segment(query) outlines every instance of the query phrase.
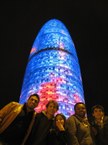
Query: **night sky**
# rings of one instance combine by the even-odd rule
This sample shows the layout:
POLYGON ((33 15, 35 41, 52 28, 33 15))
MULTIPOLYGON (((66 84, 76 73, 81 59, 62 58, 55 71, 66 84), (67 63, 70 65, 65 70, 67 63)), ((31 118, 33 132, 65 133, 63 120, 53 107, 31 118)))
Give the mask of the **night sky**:
POLYGON ((108 103, 107 98, 108 100, 108 84, 107 86, 108 80, 108 51, 107 53, 108 45, 108 12, 107 1, 101 0, 93 0, 89 1, 85 0, 81 1, 82 0, 53 0, 55 1, 47 0, 4 0, 0 6, 0 20, 1 28, 0 26, 1 40, 0 50, 1 52, 1 57, 0 81, 1 86, 0 89, 0 109, 5 105, 11 101, 18 101, 20 94, 24 75, 29 55, 31 48, 36 36, 43 25, 50 19, 55 18, 61 20, 69 31, 75 45, 79 61, 81 71, 82 75, 83 84, 85 99, 87 107, 88 112, 90 112, 90 108, 95 104, 99 104, 104 106, 106 114, 108 114, 108 106, 107 108, 108 103))

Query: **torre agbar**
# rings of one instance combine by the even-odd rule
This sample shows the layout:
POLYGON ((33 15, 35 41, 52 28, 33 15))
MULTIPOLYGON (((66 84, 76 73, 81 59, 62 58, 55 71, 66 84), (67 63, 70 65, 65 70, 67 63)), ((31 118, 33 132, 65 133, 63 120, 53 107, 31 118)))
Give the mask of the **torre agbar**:
POLYGON ((67 117, 74 113, 74 107, 75 103, 80 102, 85 102, 84 97, 83 85, 82 80, 80 68, 78 59, 74 43, 70 35, 68 30, 65 26, 60 20, 56 19, 51 19, 43 25, 35 39, 31 49, 30 54, 28 58, 28 64, 27 64, 25 72, 19 101, 21 104, 25 103, 28 98, 31 94, 37 93, 40 97, 40 101, 39 105, 36 109, 37 113, 45 109, 45 107, 49 100, 56 100, 59 104, 59 109, 58 113, 62 113, 67 117))

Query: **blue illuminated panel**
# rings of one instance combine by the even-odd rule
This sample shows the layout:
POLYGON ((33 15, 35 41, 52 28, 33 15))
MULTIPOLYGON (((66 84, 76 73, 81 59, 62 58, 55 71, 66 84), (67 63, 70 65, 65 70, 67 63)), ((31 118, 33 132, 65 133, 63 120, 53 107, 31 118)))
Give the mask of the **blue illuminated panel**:
POLYGON ((27 99, 30 94, 37 93, 40 95, 40 102, 38 108, 36 109, 38 112, 44 109, 47 102, 51 99, 57 100, 59 104, 59 112, 63 113, 66 117, 68 117, 72 114, 74 113, 73 107, 75 103, 80 101, 84 103, 84 97, 82 81, 79 63, 78 60, 77 55, 74 44, 70 35, 67 29, 64 24, 60 21, 56 19, 51 19, 53 20, 50 20, 42 27, 35 40, 30 53, 23 82, 20 98, 20 103, 24 103, 27 99))

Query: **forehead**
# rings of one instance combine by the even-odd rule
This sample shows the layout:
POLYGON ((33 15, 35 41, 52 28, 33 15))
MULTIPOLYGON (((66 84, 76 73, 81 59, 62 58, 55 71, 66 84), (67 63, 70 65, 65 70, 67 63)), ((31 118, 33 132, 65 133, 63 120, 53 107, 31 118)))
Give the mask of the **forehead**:
POLYGON ((30 96, 28 100, 33 100, 31 99, 35 100, 38 100, 38 97, 36 96, 30 96))
POLYGON ((57 108, 57 107, 56 103, 52 102, 50 102, 48 106, 48 107, 52 107, 52 106, 56 108, 57 108))
POLYGON ((97 111, 102 112, 103 112, 101 108, 96 108, 95 107, 94 112, 99 112, 97 111))
POLYGON ((85 108, 85 105, 83 104, 78 104, 76 107, 76 109, 81 108, 85 108))
POLYGON ((58 115, 57 114, 56 119, 62 119, 64 118, 60 115, 58 115))

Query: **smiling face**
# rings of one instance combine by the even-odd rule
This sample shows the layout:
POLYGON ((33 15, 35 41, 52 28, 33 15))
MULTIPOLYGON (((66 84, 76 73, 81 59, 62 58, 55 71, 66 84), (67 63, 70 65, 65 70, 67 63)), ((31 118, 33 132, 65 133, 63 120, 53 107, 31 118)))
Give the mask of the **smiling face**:
POLYGON ((53 115, 57 112, 59 105, 58 107, 58 103, 54 100, 51 100, 47 103, 46 108, 46 112, 45 110, 46 113, 48 118, 51 118, 55 116, 53 115))
POLYGON ((29 110, 34 110, 34 108, 38 106, 39 101, 38 97, 37 97, 34 95, 32 95, 32 97, 31 95, 27 101, 26 105, 29 110))
POLYGON ((46 109, 47 114, 51 115, 49 116, 54 116, 54 115, 57 111, 57 106, 52 102, 51 104, 50 102, 46 109))
POLYGON ((80 103, 76 105, 75 110, 75 114, 82 118, 85 117, 86 113, 86 109, 85 104, 81 103, 80 105, 80 103))
POLYGON ((104 111, 103 113, 102 109, 98 108, 95 108, 92 114, 95 119, 101 119, 104 115, 104 111))
POLYGON ((58 114, 55 118, 56 124, 57 126, 58 122, 64 126, 65 121, 63 117, 61 117, 63 116, 59 114, 59 116, 58 114))

